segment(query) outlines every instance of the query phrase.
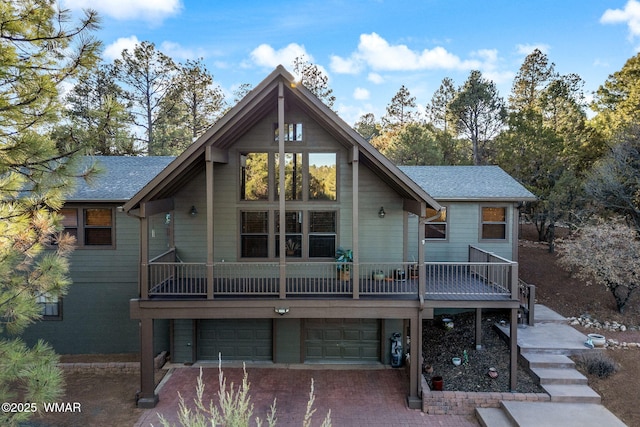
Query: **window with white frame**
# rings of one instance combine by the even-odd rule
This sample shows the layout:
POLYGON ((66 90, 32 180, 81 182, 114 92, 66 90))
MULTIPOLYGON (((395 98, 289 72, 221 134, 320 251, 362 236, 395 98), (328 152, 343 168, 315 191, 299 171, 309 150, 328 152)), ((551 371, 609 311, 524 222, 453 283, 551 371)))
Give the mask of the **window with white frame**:
MULTIPOLYGON (((337 211, 329 210, 287 210, 285 214, 285 254, 287 258, 321 259, 334 258, 335 254, 337 238, 337 211)), ((241 211, 240 254, 241 258, 271 258, 280 256, 280 214, 278 210, 269 211, 241 211), (273 221, 272 227, 269 222, 273 221)))
POLYGON ((429 207, 426 211, 426 216, 428 220, 425 224, 425 232, 424 236, 426 239, 441 240, 445 240, 447 237, 447 228, 446 211, 443 210, 439 212, 434 209, 429 207))
POLYGON ((62 318, 61 299, 56 296, 53 296, 48 293, 44 292, 37 296, 36 299, 37 304, 40 306, 40 313, 43 320, 59 320, 62 318))
POLYGON ((114 212, 113 208, 99 208, 95 207, 77 208, 69 208, 68 207, 60 210, 64 232, 75 237, 77 248, 115 248, 115 241, 114 212))
POLYGON ((482 218, 481 225, 481 239, 486 240, 505 240, 507 237, 507 222, 506 207, 481 207, 481 214, 482 218))

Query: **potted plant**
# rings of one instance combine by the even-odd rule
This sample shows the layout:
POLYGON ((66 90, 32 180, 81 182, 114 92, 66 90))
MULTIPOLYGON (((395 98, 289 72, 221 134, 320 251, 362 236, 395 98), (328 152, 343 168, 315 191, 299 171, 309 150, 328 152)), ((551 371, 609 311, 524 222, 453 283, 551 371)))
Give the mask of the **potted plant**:
POLYGON ((340 280, 350 280, 350 272, 351 264, 353 261, 353 253, 351 249, 344 249, 340 247, 336 252, 337 272, 338 270, 340 280))
POLYGON ((300 243, 292 239, 288 239, 285 243, 286 253, 287 256, 291 256, 295 255, 296 251, 300 248, 300 243))

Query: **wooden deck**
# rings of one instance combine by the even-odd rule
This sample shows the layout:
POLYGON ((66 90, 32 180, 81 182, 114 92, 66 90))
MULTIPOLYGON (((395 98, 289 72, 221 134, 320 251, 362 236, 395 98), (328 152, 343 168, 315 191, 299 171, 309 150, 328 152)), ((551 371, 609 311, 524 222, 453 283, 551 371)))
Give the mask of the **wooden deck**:
MULTIPOLYGON (((486 280, 474 273, 450 275, 441 274, 428 276, 424 298, 428 300, 492 300, 511 300, 511 293, 509 289, 488 284, 486 280)), ((286 298, 353 298, 353 280, 348 280, 313 278, 287 278, 286 283, 286 298)), ((259 291, 256 290, 256 278, 214 279, 213 288, 214 298, 279 298, 279 279, 275 277, 259 279, 259 291)), ((418 299, 419 282, 417 278, 401 280, 386 279, 382 280, 367 279, 359 279, 359 298, 394 299, 418 299)), ((179 278, 169 277, 149 290, 149 298, 173 299, 207 298, 207 285, 206 278, 179 278)))

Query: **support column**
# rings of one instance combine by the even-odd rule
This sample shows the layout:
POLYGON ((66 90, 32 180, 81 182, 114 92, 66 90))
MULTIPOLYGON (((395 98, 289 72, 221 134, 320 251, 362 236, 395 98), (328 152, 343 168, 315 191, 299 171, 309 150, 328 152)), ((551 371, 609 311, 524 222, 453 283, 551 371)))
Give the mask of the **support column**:
POLYGON ((420 377, 422 370, 421 362, 422 342, 422 311, 418 310, 417 314, 414 318, 410 319, 410 334, 411 338, 410 347, 410 387, 409 394, 407 398, 407 403, 410 409, 422 409, 422 401, 420 391, 421 382, 420 377))
POLYGON ((206 267, 207 283, 207 299, 213 299, 214 265, 214 191, 214 165, 210 148, 206 150, 206 161, 205 165, 206 181, 206 216, 207 238, 207 263, 206 267))
POLYGON ((510 388, 513 393, 517 387, 517 347, 518 313, 518 308, 511 309, 510 322, 510 388))
POLYGON ((359 190, 359 150, 357 146, 354 146, 352 152, 352 243, 353 259, 351 277, 353 288, 353 299, 359 299, 359 190))
POLYGON ((284 87, 282 82, 279 82, 278 89, 278 145, 279 169, 277 172, 279 175, 279 198, 278 200, 279 212, 279 295, 281 299, 286 299, 286 216, 285 193, 285 130, 284 87))
POLYGON ((482 348, 482 309, 480 308, 476 308, 475 325, 475 340, 476 350, 478 350, 482 348))
POLYGON ((137 399, 137 406, 140 408, 154 408, 159 399, 155 392, 154 366, 153 335, 153 319, 140 319, 140 390, 137 399))
POLYGON ((139 291, 140 299, 148 299, 149 281, 149 259, 148 236, 148 219, 146 216, 140 218, 140 254, 139 291))

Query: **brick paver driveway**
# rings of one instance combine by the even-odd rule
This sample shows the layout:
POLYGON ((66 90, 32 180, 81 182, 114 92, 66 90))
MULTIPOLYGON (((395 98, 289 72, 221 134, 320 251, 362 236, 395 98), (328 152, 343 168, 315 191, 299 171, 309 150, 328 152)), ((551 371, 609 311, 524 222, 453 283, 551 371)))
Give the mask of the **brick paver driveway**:
MULTIPOLYGON (((333 426, 423 426, 476 427, 480 424, 472 417, 441 415, 429 415, 417 410, 408 409, 406 402, 408 388, 408 377, 404 369, 364 369, 360 366, 352 367, 342 365, 336 369, 316 369, 311 365, 297 365, 293 367, 247 367, 251 399, 254 405, 254 415, 264 420, 273 399, 277 399, 277 426, 301 426, 309 395, 311 382, 313 377, 316 398, 314 406, 315 410, 313 426, 319 425, 330 409, 333 426)), ((159 392, 160 401, 156 408, 145 411, 136 425, 142 427, 153 425, 159 426, 158 413, 177 425, 178 391, 188 403, 193 401, 199 368, 194 367, 173 369, 169 377, 163 383, 159 392)), ((218 382, 218 367, 207 367, 202 370, 206 386, 205 394, 207 403, 211 399, 217 400, 218 382)), ((242 368, 232 367, 222 367, 228 383, 240 384, 242 380, 242 368)))

